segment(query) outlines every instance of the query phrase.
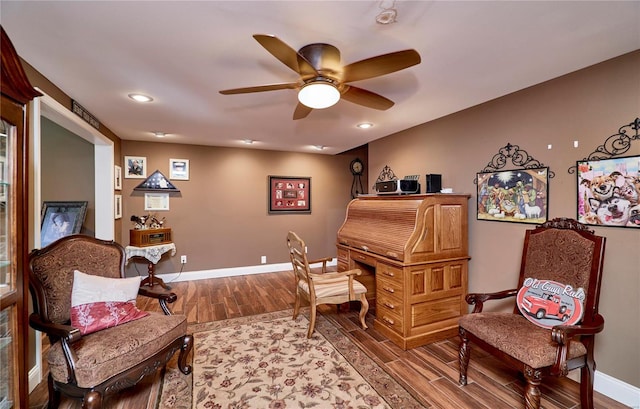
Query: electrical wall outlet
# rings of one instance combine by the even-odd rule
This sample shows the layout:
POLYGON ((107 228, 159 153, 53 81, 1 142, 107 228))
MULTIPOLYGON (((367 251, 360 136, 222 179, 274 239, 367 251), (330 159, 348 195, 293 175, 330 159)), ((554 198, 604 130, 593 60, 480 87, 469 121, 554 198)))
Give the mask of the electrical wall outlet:
POLYGON ((266 264, 267 260, 266 256, 261 256, 261 264, 266 264))
POLYGON ((186 255, 182 255, 180 259, 181 264, 186 264, 187 262, 187 257, 186 255))

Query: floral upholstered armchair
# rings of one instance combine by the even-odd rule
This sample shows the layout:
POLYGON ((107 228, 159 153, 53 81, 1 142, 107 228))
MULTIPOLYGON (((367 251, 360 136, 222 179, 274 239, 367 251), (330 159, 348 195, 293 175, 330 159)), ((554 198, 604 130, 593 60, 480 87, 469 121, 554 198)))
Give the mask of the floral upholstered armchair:
POLYGON ((49 369, 48 381, 49 399, 48 408, 57 408, 62 394, 82 401, 82 408, 95 409, 102 407, 103 396, 134 385, 148 375, 154 374, 179 350, 178 366, 185 375, 192 371, 186 360, 192 348, 193 338, 187 334, 186 316, 170 314, 167 304, 176 301, 176 294, 153 292, 140 285, 140 277, 124 278, 125 250, 117 243, 80 235, 71 235, 63 238, 42 249, 32 251, 29 257, 30 288, 34 302, 34 311, 29 320, 30 326, 47 334, 51 345, 47 358, 49 369), (138 294, 157 298, 164 313, 140 311, 134 304, 138 294))
POLYGON ((583 225, 572 219, 561 218, 550 221, 534 229, 526 231, 518 284, 517 288, 489 294, 467 294, 466 302, 474 306, 473 312, 460 318, 459 323, 460 346, 459 351, 459 381, 461 385, 467 385, 467 369, 471 352, 471 344, 489 352, 508 365, 524 374, 527 383, 524 392, 523 406, 528 409, 539 409, 541 400, 540 385, 546 376, 564 377, 573 369, 581 369, 580 397, 582 409, 593 409, 593 385, 595 368, 594 351, 595 335, 604 329, 604 318, 599 314, 598 306, 605 246, 605 238, 594 234, 583 225), (485 301, 511 298, 515 301, 514 312, 483 312, 485 301))

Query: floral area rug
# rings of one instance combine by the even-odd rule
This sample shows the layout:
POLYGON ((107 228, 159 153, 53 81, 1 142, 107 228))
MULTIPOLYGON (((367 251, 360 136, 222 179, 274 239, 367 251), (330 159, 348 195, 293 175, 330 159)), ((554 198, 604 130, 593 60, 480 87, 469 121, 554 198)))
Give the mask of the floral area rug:
POLYGON ((287 408, 378 408, 406 409, 423 407, 401 386, 369 358, 327 319, 319 313, 314 334, 310 340, 306 338, 308 319, 301 314, 296 321, 291 319, 291 310, 254 316, 193 325, 188 329, 194 334, 193 373, 185 377, 176 367, 177 355, 167 366, 158 405, 158 409, 287 408))

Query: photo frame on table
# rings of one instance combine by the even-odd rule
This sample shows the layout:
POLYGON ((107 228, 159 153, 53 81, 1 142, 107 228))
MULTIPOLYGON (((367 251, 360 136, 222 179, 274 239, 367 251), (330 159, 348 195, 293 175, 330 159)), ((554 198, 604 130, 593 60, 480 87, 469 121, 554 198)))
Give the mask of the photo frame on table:
POLYGON ((125 174, 125 178, 136 178, 141 179, 146 178, 147 172, 147 158, 138 156, 124 156, 125 174))
POLYGON ((120 166, 116 165, 114 167, 114 190, 122 190, 122 169, 120 166))
POLYGON ((52 201, 44 201, 41 213, 41 247, 44 247, 53 242, 63 237, 73 234, 77 234, 81 232, 82 226, 85 218, 88 202, 84 201, 54 202, 52 201))
POLYGON ((169 179, 176 180, 189 180, 189 160, 185 159, 169 159, 170 163, 169 165, 170 167, 169 179))
POLYGON ((145 211, 169 211, 169 193, 161 193, 145 193, 144 206, 145 211))
POLYGON ((114 195, 114 219, 118 219, 122 218, 122 195, 118 194, 114 195))
POLYGON ((640 228, 640 155, 636 156, 591 160, 577 161, 577 219, 583 224, 609 227, 640 228))
POLYGON ((522 223, 539 224, 546 222, 548 217, 548 189, 549 171, 547 167, 481 173, 477 173, 477 219, 481 220, 522 223))
POLYGON ((269 176, 269 214, 286 213, 311 213, 311 177, 306 177, 269 176))

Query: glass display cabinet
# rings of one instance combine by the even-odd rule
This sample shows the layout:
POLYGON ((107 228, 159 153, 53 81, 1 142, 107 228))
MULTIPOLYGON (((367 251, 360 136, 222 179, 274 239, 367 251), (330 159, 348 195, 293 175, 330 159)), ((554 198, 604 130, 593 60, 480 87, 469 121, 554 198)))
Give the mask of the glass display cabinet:
POLYGON ((0 52, 1 56, 0 79, 1 102, 0 109, 0 409, 28 408, 27 346, 28 342, 27 302, 28 298, 28 279, 26 275, 27 241, 27 208, 26 159, 27 154, 26 123, 26 104, 36 96, 40 95, 29 83, 15 50, 4 30, 0 26, 0 52))
POLYGON ((14 139, 11 133, 14 128, 3 119, 0 123, 0 303, 2 307, 0 314, 0 409, 12 408, 15 397, 13 395, 15 376, 12 370, 15 366, 15 344, 14 340, 17 334, 16 309, 14 301, 16 297, 16 285, 15 256, 13 247, 10 242, 13 231, 11 221, 11 217, 15 210, 11 198, 12 181, 12 167, 8 166, 7 159, 11 160, 13 146, 9 146, 8 142, 14 139))

